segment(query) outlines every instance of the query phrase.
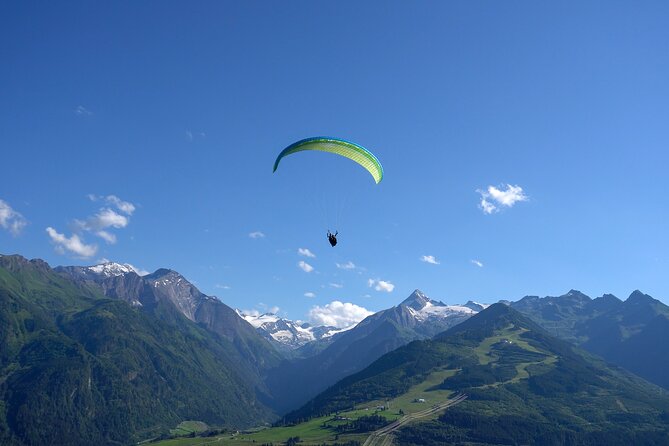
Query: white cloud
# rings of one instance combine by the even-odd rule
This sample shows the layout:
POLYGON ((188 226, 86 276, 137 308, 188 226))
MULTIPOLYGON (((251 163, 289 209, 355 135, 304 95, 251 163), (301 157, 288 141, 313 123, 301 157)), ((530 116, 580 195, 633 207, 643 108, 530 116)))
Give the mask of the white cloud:
POLYGON ((249 232, 248 236, 253 239, 264 238, 265 236, 265 234, 263 232, 259 231, 255 231, 250 233, 249 232))
POLYGON ((522 187, 515 185, 506 184, 506 190, 503 185, 498 188, 492 185, 488 186, 487 190, 476 190, 481 196, 481 200, 479 206, 485 214, 491 214, 498 211, 500 206, 511 207, 516 203, 522 201, 528 201, 529 197, 524 193, 522 187))
POLYGON ((368 285, 369 287, 373 287, 376 291, 384 291, 389 293, 393 291, 395 287, 395 285, 387 281, 382 280, 378 279, 369 279, 368 281, 368 285))
POLYGON ((84 116, 89 116, 93 114, 92 112, 83 106, 82 105, 78 105, 75 109, 74 111, 77 115, 84 116))
POLYGON ((195 140, 197 136, 197 138, 204 139, 206 138, 206 133, 201 131, 199 132, 194 132, 190 130, 185 130, 186 139, 191 142, 195 140))
POLYGON ((104 239, 107 243, 112 244, 116 243, 116 235, 112 234, 107 231, 101 230, 102 231, 97 231, 95 234, 104 239))
POLYGON ((429 255, 424 255, 419 259, 423 262, 429 263, 431 264, 438 265, 441 263, 436 260, 435 256, 429 255))
POLYGON ((89 217, 85 220, 74 220, 75 228, 80 231, 87 231, 92 233, 106 241, 108 244, 112 244, 116 243, 116 237, 117 236, 105 229, 112 228, 118 229, 125 228, 129 223, 129 218, 124 215, 122 215, 110 208, 101 208, 97 213, 89 217))
POLYGON ((486 199, 482 197, 481 200, 480 204, 480 208, 482 209, 485 214, 490 214, 496 211, 497 207, 486 199))
POLYGON ((47 226, 46 230, 52 241, 56 247, 56 251, 62 254, 68 251, 78 256, 86 258, 91 257, 97 252, 97 246, 93 244, 88 245, 83 242, 77 234, 74 234, 68 238, 63 234, 59 233, 53 228, 47 226))
POLYGON ((307 248, 300 248, 299 247, 298 252, 299 255, 311 258, 315 258, 317 256, 307 248))
POLYGON ((314 267, 307 263, 303 261, 301 261, 297 264, 299 268, 300 268, 305 272, 309 273, 313 271, 314 269, 314 267))
POLYGON ((344 288, 343 287, 343 284, 335 283, 329 283, 329 286, 333 288, 340 289, 344 288))
POLYGON ((340 328, 346 328, 356 324, 373 313, 363 307, 350 303, 345 303, 338 301, 334 301, 324 306, 314 306, 309 310, 308 315, 310 322, 314 325, 321 325, 334 326, 340 328))
POLYGON ((124 213, 128 215, 132 215, 136 208, 135 205, 129 202, 121 200, 121 199, 114 195, 109 195, 104 197, 105 201, 109 204, 115 205, 117 209, 124 213))
POLYGON ((16 211, 6 202, 0 199, 0 227, 1 227, 7 230, 14 236, 18 236, 27 224, 27 220, 23 216, 23 215, 16 211))
POLYGON ((260 311, 256 309, 251 309, 253 310, 239 310, 242 314, 246 316, 250 316, 257 317, 261 315, 261 313, 260 311))
POLYGON ((128 217, 124 216, 109 208, 103 208, 97 213, 86 220, 86 223, 91 230, 97 230, 110 227, 115 228, 123 228, 127 226, 129 222, 128 217))
POLYGON ((316 296, 316 294, 312 292, 306 292, 305 291, 304 296, 310 298, 315 298, 316 296))
POLYGON ((217 284, 216 283, 215 288, 220 289, 227 290, 231 289, 231 287, 227 285, 221 284, 217 284))
POLYGON ((348 261, 348 262, 342 264, 338 263, 336 263, 337 268, 347 270, 352 270, 356 268, 356 266, 352 261, 348 261))
MULTIPOLYGON (((94 202, 102 201, 109 206, 98 209, 98 212, 84 220, 74 219, 73 229, 75 234, 67 240, 72 240, 76 234, 76 240, 81 241, 81 234, 84 232, 89 232, 102 239, 109 244, 115 244, 117 240, 117 236, 108 229, 121 229, 127 227, 130 221, 130 217, 134 212, 136 208, 134 204, 123 200, 114 195, 100 196, 88 193, 87 198, 94 202), (116 208, 120 213, 111 208, 116 208)), ((96 245, 84 245, 82 241, 81 245, 91 247, 96 245)))
POLYGON ((484 265, 481 261, 474 259, 470 261, 472 262, 471 263, 479 267, 483 267, 484 265))
POLYGON ((141 268, 139 268, 131 264, 126 264, 129 266, 133 269, 134 272, 140 276, 144 276, 150 274, 150 272, 145 270, 141 268))

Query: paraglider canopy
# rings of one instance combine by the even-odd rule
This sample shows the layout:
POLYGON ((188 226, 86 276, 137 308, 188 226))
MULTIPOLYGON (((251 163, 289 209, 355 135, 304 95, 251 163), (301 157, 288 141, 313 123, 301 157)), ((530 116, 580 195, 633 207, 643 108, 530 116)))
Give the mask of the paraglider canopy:
POLYGON ((375 156, 369 151, 363 147, 352 142, 341 139, 328 137, 313 137, 298 141, 285 148, 278 156, 274 164, 273 172, 276 171, 281 160, 286 156, 301 151, 312 150, 333 153, 348 158, 357 163, 367 170, 372 176, 377 184, 383 179, 383 167, 375 156))

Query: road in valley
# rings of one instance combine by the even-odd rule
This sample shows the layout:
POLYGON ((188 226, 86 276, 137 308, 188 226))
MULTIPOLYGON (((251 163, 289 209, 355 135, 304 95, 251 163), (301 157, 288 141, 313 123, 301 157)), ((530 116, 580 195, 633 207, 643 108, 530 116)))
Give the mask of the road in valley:
POLYGON ((427 417, 447 408, 455 405, 463 401, 467 398, 467 394, 459 394, 453 398, 424 410, 414 413, 406 415, 390 424, 375 431, 368 437, 363 446, 391 446, 393 441, 392 433, 406 424, 419 419, 427 417))

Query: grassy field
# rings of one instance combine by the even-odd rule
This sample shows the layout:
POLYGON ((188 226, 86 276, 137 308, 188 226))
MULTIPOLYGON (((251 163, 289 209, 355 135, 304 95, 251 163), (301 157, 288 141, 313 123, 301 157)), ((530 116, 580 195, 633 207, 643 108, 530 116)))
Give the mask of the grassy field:
MULTIPOLYGON (((336 443, 341 443, 354 440, 364 443, 368 434, 342 434, 337 436, 336 426, 344 424, 351 420, 355 420, 363 416, 380 415, 386 418, 389 423, 400 418, 400 409, 405 414, 409 414, 423 410, 433 405, 447 400, 454 393, 449 390, 427 390, 438 385, 445 379, 455 374, 457 370, 438 370, 428 376, 426 380, 412 388, 406 393, 389 401, 382 400, 369 402, 351 411, 340 412, 339 416, 350 420, 336 420, 331 416, 320 417, 295 426, 277 427, 262 429, 251 432, 242 432, 231 434, 223 434, 212 437, 178 438, 151 443, 157 446, 189 446, 204 445, 247 446, 255 444, 259 445, 271 443, 278 445, 285 442, 289 437, 300 437, 301 443, 306 446, 336 443), (376 406, 389 405, 389 410, 376 410, 376 406), (425 403, 417 403, 413 401, 421 398, 425 399, 425 403)), ((185 430, 194 428, 191 421, 179 425, 178 429, 185 430)))
MULTIPOLYGON (((525 328, 520 330, 508 330, 503 334, 488 338, 479 345, 475 350, 481 364, 485 365, 498 359, 493 350, 493 345, 505 340, 510 341, 525 350, 535 353, 543 353, 521 338, 521 335, 527 331, 525 328)), ((558 359, 553 356, 548 356, 541 361, 531 361, 520 363, 516 365, 516 376, 509 382, 515 382, 520 380, 529 378, 529 373, 526 371, 528 366, 539 363, 543 363, 547 365, 552 364, 558 359)), ((490 386, 492 387, 504 384, 504 382, 500 382, 490 386)))
POLYGON ((206 431, 208 428, 207 424, 199 421, 184 421, 179 424, 175 429, 170 429, 170 434, 176 437, 184 436, 189 435, 192 433, 198 433, 206 431))

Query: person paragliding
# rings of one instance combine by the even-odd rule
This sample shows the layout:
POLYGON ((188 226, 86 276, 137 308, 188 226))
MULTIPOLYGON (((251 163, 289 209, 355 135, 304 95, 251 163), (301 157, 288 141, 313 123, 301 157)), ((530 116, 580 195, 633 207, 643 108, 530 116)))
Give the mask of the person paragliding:
POLYGON ((335 247, 337 243, 337 239, 336 236, 338 235, 338 231, 336 231, 333 235, 328 229, 327 234, 328 240, 332 247, 335 247))
MULTIPOLYGON (((366 170, 372 176, 375 183, 377 184, 383 179, 384 173, 383 167, 375 155, 363 147, 355 143, 338 138, 326 137, 321 136, 303 139, 292 144, 285 148, 276 158, 273 168, 273 172, 276 172, 280 162, 285 157, 292 154, 304 151, 316 151, 327 152, 347 158, 358 164, 366 170)), ((333 235, 328 229, 327 234, 328 240, 332 247, 337 246, 337 230, 333 235)))

